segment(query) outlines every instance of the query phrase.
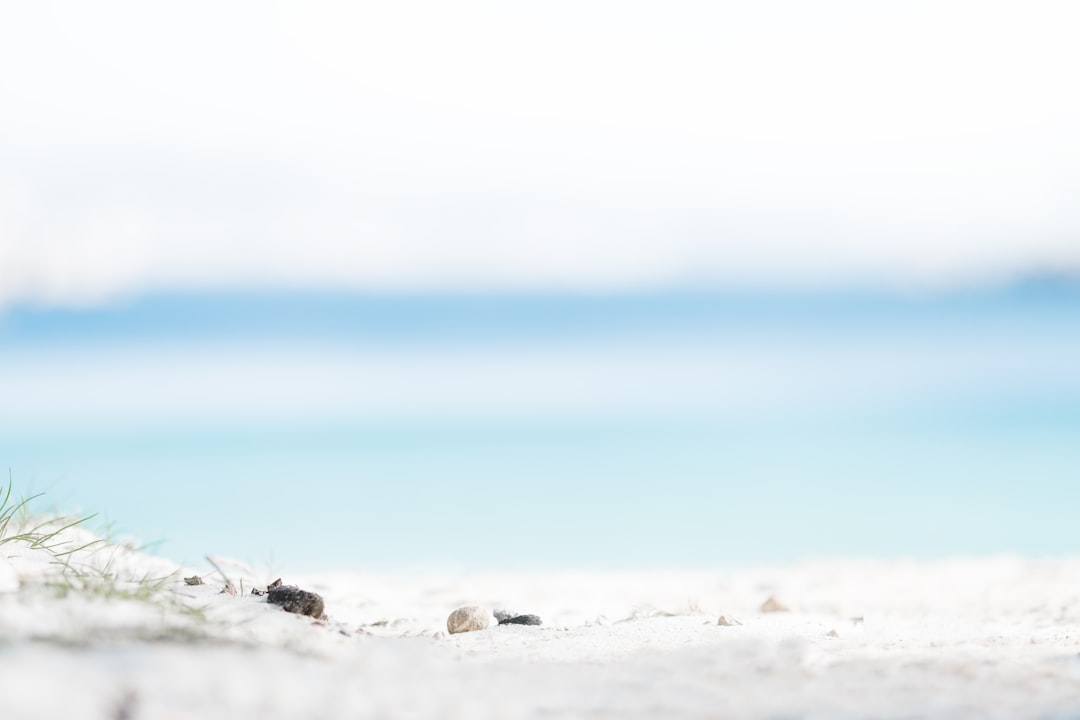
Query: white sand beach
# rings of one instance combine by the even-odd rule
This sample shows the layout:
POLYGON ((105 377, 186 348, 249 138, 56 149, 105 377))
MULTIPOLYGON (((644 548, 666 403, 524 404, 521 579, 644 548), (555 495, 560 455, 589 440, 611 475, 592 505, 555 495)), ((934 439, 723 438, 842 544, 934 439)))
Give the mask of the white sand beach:
POLYGON ((0 17, 0 625, 0 720, 638 720, 1080 720, 1080 92, 1080 2, 557 2, 357 2, 302 0, 169 2, 5 2, 0 17), (475 608, 476 627, 447 626, 462 608, 475 608))
POLYGON ((184 568, 121 545, 102 543, 56 558, 56 554, 95 539, 79 527, 52 539, 52 550, 12 541, 0 546, 0 717, 7 719, 326 718, 387 717, 432 718, 646 718, 913 718, 1060 718, 1080 716, 1080 559, 1033 560, 1016 557, 938 561, 835 561, 738 571, 396 575, 349 572, 284 579, 325 599, 325 619, 290 614, 249 591, 275 579, 234 562, 214 558, 238 592, 222 593, 225 581, 214 567, 184 568), (505 625, 450 636, 445 618, 456 607, 471 604, 541 616, 540 627, 505 625), (789 610, 762 612, 769 597, 789 610), (206 584, 189 586, 182 578, 196 575, 206 584))

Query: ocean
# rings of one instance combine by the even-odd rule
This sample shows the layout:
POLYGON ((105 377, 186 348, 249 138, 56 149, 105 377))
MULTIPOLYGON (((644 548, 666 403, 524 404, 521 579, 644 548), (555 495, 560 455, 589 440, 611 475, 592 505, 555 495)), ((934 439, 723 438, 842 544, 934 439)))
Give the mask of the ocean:
POLYGON ((730 567, 839 556, 1057 555, 1080 552, 1072 510, 1080 503, 1080 288, 1044 278, 997 288, 918 294, 880 290, 726 293, 691 290, 621 295, 369 295, 322 292, 217 292, 149 295, 84 309, 13 307, 0 314, 0 460, 20 494, 44 492, 34 507, 97 515, 88 524, 115 537, 132 537, 174 560, 198 565, 206 554, 230 556, 280 572, 343 569, 613 569, 730 567))

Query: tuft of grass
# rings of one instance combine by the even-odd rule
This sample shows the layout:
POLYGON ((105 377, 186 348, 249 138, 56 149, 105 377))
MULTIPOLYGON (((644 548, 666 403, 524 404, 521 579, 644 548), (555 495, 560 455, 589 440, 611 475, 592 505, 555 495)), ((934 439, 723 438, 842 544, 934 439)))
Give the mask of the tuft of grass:
POLYGON ((45 584, 63 597, 74 591, 87 595, 100 597, 153 602, 177 579, 177 572, 158 577, 153 576, 148 572, 143 575, 125 578, 112 567, 116 552, 101 568, 85 564, 77 565, 73 563, 70 554, 56 556, 52 563, 60 568, 60 574, 45 584))
POLYGON ((38 494, 12 504, 13 483, 9 469, 9 482, 6 489, 0 493, 0 545, 15 542, 28 542, 31 538, 28 533, 11 534, 12 521, 19 515, 19 520, 15 523, 15 527, 21 527, 24 523, 27 516, 27 507, 30 502, 43 494, 38 494))
MULTIPOLYGON (((176 580, 176 572, 164 577, 145 576, 124 578, 115 568, 116 553, 126 548, 112 544, 102 537, 81 544, 73 543, 63 537, 67 531, 86 523, 97 516, 93 514, 67 521, 61 518, 49 518, 34 522, 28 508, 30 503, 44 494, 41 493, 13 501, 13 479, 9 469, 9 481, 5 488, 0 489, 0 547, 15 544, 47 552, 52 558, 50 562, 60 570, 56 575, 47 579, 44 584, 62 598, 73 592, 91 596, 152 602, 160 602, 168 585, 176 580), (74 560, 96 546, 113 549, 113 554, 102 567, 74 560)), ((106 530, 111 534, 111 524, 106 530)))
POLYGON ((61 557, 75 553, 102 542, 98 539, 76 547, 58 550, 68 543, 60 539, 65 531, 85 523, 97 515, 91 515, 76 519, 58 528, 52 527, 58 522, 56 518, 47 519, 27 529, 30 517, 28 509, 29 503, 43 495, 42 493, 23 498, 16 502, 12 502, 13 482, 9 469, 9 482, 4 490, 0 492, 0 546, 12 543, 21 543, 32 549, 44 549, 55 557, 61 557))
MULTIPOLYGON (((128 554, 141 552, 133 542, 115 543, 115 524, 106 522, 105 536, 84 542, 85 536, 71 531, 97 516, 93 515, 75 518, 34 516, 28 506, 43 494, 16 499, 11 471, 6 487, 0 483, 0 555, 13 546, 45 552, 51 569, 33 582, 30 592, 41 591, 58 599, 75 597, 144 603, 160 612, 160 620, 133 628, 103 626, 86 628, 82 642, 96 634, 105 637, 134 637, 149 640, 214 642, 228 634, 234 623, 227 626, 212 616, 209 605, 201 605, 176 590, 183 572, 177 570, 166 575, 134 572, 127 567, 128 554)), ((225 577, 225 572, 212 561, 218 573, 225 577)), ((62 636, 56 640, 64 642, 66 637, 62 636)))

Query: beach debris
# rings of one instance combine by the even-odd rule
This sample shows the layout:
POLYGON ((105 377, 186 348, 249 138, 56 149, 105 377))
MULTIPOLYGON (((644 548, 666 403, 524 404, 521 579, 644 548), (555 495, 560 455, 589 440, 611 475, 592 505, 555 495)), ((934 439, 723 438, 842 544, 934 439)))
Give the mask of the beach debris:
POLYGON ((791 609, 777 600, 775 596, 771 596, 760 606, 760 611, 764 613, 787 612, 791 609))
POLYGON ((451 634, 481 630, 489 628, 492 613, 488 610, 477 606, 465 606, 452 611, 447 620, 447 630, 451 634))
POLYGON ((274 589, 282 586, 282 579, 278 578, 267 586, 266 590, 262 590, 257 588, 252 588, 251 594, 255 596, 261 596, 265 595, 269 592, 274 589))
POLYGON ((196 576, 187 577, 183 578, 186 585, 191 586, 196 586, 205 584, 200 576, 194 575, 196 576))
MULTIPOLYGON (((225 582, 225 585, 219 594, 227 594, 235 597, 237 594, 237 588, 215 559, 214 557, 207 555, 205 559, 210 563, 225 582)), ((243 583, 241 579, 240 594, 243 594, 243 583)), ((196 584, 201 584, 201 578, 199 583, 194 583, 188 582, 189 585, 196 584)), ((185 578, 185 583, 189 580, 185 578)))
POLYGON ((537 615, 531 614, 523 614, 504 618, 506 619, 500 619, 498 623, 500 625, 519 625, 538 626, 542 624, 541 620, 537 615))
POLYGON ((722 615, 718 619, 717 624, 721 626, 738 626, 743 624, 739 620, 722 615))
POLYGON ((499 625, 507 624, 530 625, 537 626, 542 624, 541 620, 538 616, 530 614, 522 614, 502 609, 496 609, 493 614, 499 625))
POLYGON ((267 587, 267 603, 279 605, 287 612, 321 618, 324 611, 324 602, 322 597, 315 593, 301 589, 295 586, 281 584, 279 580, 267 587))

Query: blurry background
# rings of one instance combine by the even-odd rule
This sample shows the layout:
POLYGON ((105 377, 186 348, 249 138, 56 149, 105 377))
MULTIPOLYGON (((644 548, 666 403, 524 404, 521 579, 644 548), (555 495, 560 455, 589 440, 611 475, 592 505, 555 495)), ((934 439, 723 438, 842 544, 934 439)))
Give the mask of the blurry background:
POLYGON ((178 6, 115 2, 22 4, 2 9, 0 37, 0 463, 22 491, 44 491, 60 509, 96 511, 176 560, 196 562, 209 551, 285 569, 457 567, 652 567, 734 565, 828 555, 1080 552, 1073 511, 1080 499, 1080 100, 1074 89, 1080 9, 1068 2, 798 3, 500 3, 192 2, 178 6))

